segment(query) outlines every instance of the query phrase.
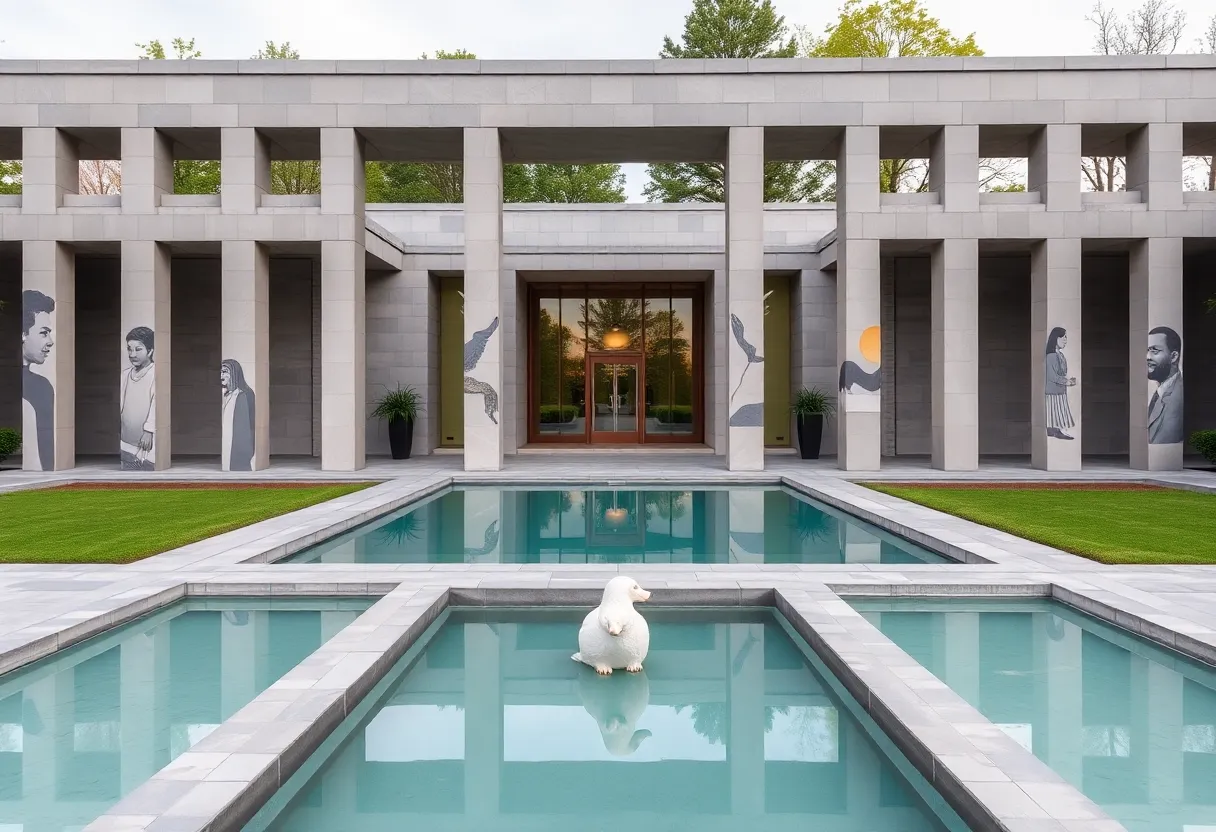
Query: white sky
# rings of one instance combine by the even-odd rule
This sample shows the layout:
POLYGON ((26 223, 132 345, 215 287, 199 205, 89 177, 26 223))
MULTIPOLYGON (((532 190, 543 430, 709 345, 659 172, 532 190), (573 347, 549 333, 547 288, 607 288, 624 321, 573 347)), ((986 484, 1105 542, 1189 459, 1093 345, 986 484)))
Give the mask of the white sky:
MULTIPOLYGON (((206 58, 249 58, 265 40, 288 41, 306 58, 410 59, 437 49, 467 48, 482 58, 507 59, 656 58, 665 33, 677 38, 692 0, 354 0, 316 2, 310 14, 308 0, 108 0, 103 5, 94 0, 8 0, 0 29, 0 58, 136 58, 135 42, 156 38, 167 44, 174 36, 193 37, 206 58)), ((1092 52, 1092 28, 1084 20, 1094 0, 1026 0, 1013 4, 991 0, 926 0, 926 7, 957 35, 975 32, 979 46, 989 55, 1074 55, 1092 52)), ((838 14, 838 0, 774 0, 789 24, 804 24, 819 33, 838 14)), ((1197 51, 1197 40, 1216 8, 1211 0, 1174 0, 1174 5, 1188 14, 1189 31, 1180 51, 1197 51)), ((640 166, 628 166, 630 199, 638 199, 645 178, 640 166)), ((1114 7, 1128 10, 1140 0, 1113 0, 1114 7)))

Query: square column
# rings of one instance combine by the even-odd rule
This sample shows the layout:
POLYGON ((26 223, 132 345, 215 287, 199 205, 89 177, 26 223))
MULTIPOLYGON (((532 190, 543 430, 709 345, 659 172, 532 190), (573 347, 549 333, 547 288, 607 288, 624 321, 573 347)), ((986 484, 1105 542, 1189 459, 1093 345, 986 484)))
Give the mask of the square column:
POLYGON ((163 193, 172 194, 174 188, 172 142, 168 136, 153 128, 125 128, 121 130, 122 181, 121 204, 123 213, 153 214, 158 211, 163 193))
POLYGON ((56 128, 39 128, 25 127, 23 131, 22 214, 43 214, 54 213, 63 205, 64 195, 77 193, 79 189, 78 152, 75 143, 68 134, 56 128))
POLYGON ((221 310, 221 362, 220 371, 222 421, 221 470, 244 472, 268 468, 270 447, 269 426, 269 257, 265 247, 254 241, 224 240, 222 245, 221 310))
POLYGON ((363 469, 366 463, 366 307, 365 252, 363 244, 351 241, 327 240, 322 242, 321 369, 322 397, 321 430, 321 465, 325 471, 350 471, 363 469))
POLYGON ((1037 191, 1047 211, 1079 211, 1081 207, 1080 189, 1081 171, 1081 126, 1077 124, 1055 124, 1046 126, 1032 137, 1028 165, 1028 190, 1037 191))
POLYGON ((764 130, 760 127, 730 127, 726 174, 726 282, 727 308, 730 330, 727 337, 728 420, 727 435, 727 466, 731 471, 758 471, 764 469, 764 359, 761 353, 764 343, 763 199, 764 179, 764 130))
POLYGON ((1082 386, 1081 239, 1046 239, 1033 244, 1031 260, 1031 338, 1029 350, 1031 364, 1032 464, 1035 469, 1054 471, 1080 471, 1082 466, 1082 386))
POLYGON ((880 211, 879 171, 880 151, 878 126, 851 126, 845 128, 837 166, 838 255, 836 297, 837 333, 837 360, 839 364, 837 442, 838 466, 845 470, 879 470, 881 457, 881 310, 880 241, 851 236, 861 232, 860 212, 880 211))
POLYGON ((978 392, 978 241, 974 239, 947 239, 934 246, 931 261, 932 463, 934 468, 955 471, 973 471, 978 469, 979 442, 978 392))
POLYGON ((1182 470, 1184 444, 1186 436, 1184 420, 1183 241, 1179 238, 1149 238, 1133 244, 1130 261, 1129 380, 1129 444, 1131 468, 1157 471, 1182 470))
POLYGON ((23 469, 29 471, 53 471, 73 468, 75 463, 75 260, 73 251, 63 243, 52 241, 24 241, 23 246, 23 287, 21 316, 23 469))
POLYGON ((931 140, 931 156, 929 166, 929 189, 938 193, 944 212, 979 211, 979 154, 978 125, 946 125, 931 140))
POLYGON ((270 192, 270 170, 269 147, 265 137, 254 128, 238 127, 223 127, 221 131, 221 207, 222 213, 255 213, 260 204, 261 196, 270 192))
POLYGON ((119 450, 121 470, 165 470, 171 465, 171 255, 166 245, 150 241, 122 241, 121 246, 121 321, 119 450))
POLYGON ((1149 123, 1130 133, 1128 139, 1126 166, 1126 186, 1128 191, 1139 191, 1143 202, 1149 210, 1183 210, 1183 123, 1149 123))
POLYGON ((498 128, 465 128, 464 133, 464 230, 465 236, 464 303, 464 466, 466 471, 493 471, 501 469, 503 456, 503 429, 501 416, 500 394, 503 389, 502 334, 498 332, 503 313, 503 301, 500 282, 502 259, 502 158, 498 128))

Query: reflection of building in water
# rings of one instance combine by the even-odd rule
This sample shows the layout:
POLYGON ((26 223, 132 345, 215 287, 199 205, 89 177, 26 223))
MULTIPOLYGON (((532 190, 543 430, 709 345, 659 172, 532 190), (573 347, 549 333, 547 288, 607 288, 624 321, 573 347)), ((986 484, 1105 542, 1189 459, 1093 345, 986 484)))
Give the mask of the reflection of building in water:
POLYGON ((357 616, 360 610, 338 601, 329 610, 238 610, 235 614, 174 608, 63 652, 52 659, 8 675, 0 685, 0 830, 79 830, 207 734, 357 616))
MULTIPOLYGON (((589 713, 585 689, 598 680, 568 658, 577 622, 449 623, 367 724, 357 729, 281 818, 275 829, 338 829, 357 821, 358 829, 470 829, 473 816, 479 829, 572 829, 577 816, 646 818, 648 823, 685 823, 693 815, 699 828, 738 830, 741 816, 760 829, 795 828, 937 830, 905 782, 812 674, 797 647, 772 620, 757 614, 726 624, 705 619, 672 623, 651 616, 652 644, 645 675, 646 704, 639 716, 628 713, 638 702, 625 700, 617 710, 647 735, 630 754, 618 755, 606 746, 598 719, 589 713)), ((622 685, 627 698, 637 690, 622 685)))
POLYGON ((335 538, 301 555, 299 559, 319 562, 526 563, 913 563, 939 559, 883 531, 849 520, 834 510, 815 505, 777 488, 737 488, 729 490, 505 490, 473 487, 439 494, 410 509, 335 538))
POLYGON ((940 606, 921 611, 878 611, 882 605, 865 605, 865 617, 1015 740, 1092 799, 1130 830, 1216 828, 1216 671, 1168 653, 1056 606, 1017 604, 963 606, 954 602, 947 613, 940 606))

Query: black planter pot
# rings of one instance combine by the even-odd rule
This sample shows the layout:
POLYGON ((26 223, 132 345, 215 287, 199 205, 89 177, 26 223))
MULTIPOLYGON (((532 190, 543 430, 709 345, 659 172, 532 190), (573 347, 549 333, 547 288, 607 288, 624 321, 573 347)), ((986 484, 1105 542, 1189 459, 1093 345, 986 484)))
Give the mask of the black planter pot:
POLYGON ((391 454, 393 459, 406 459, 410 458, 412 447, 412 440, 414 424, 412 420, 400 419, 388 421, 388 428, 391 454))
POLYGON ((809 415, 798 415, 797 423, 798 442, 800 453, 802 459, 818 459, 820 454, 824 420, 823 414, 813 414, 809 415))

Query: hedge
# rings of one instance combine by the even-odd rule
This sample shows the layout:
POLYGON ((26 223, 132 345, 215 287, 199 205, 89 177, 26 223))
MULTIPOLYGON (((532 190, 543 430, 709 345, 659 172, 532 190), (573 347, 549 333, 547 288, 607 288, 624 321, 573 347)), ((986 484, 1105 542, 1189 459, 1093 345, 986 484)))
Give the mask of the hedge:
POLYGON ((1190 444, 1211 464, 1216 465, 1216 430, 1206 430, 1193 432, 1190 437, 1190 444))
POLYGON ((693 410, 691 405, 677 405, 663 406, 651 406, 647 408, 647 417, 656 419, 663 424, 693 424, 693 410))
POLYGON ((14 429, 4 428, 0 430, 0 464, 8 457, 14 454, 21 448, 22 442, 20 432, 14 429))
POLYGON ((557 405, 543 405, 539 407, 539 420, 541 424, 555 424, 572 422, 579 414, 579 410, 576 406, 570 405, 561 406, 557 405))

